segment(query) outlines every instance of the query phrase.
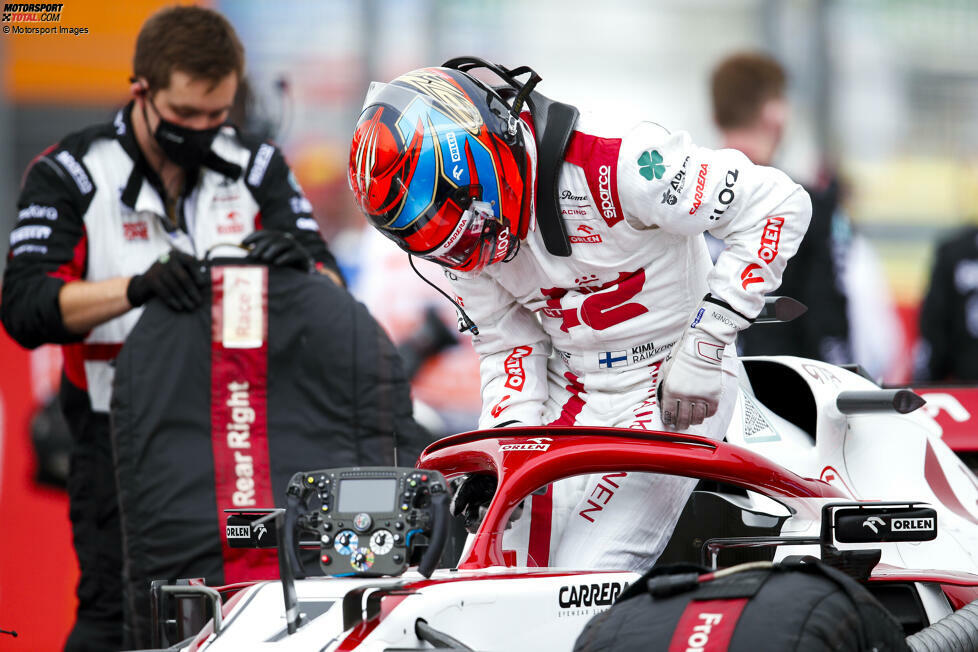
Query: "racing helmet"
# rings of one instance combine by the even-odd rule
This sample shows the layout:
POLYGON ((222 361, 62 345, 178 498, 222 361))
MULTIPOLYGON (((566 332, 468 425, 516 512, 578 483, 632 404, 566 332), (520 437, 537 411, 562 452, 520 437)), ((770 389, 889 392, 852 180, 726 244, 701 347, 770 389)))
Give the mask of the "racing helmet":
POLYGON ((507 104, 498 89, 455 67, 430 67, 411 71, 386 84, 371 84, 352 139, 349 162, 349 182, 359 206, 371 224, 407 252, 461 272, 478 272, 489 264, 512 258, 526 232, 530 211, 531 169, 523 132, 517 120, 522 101, 507 104))

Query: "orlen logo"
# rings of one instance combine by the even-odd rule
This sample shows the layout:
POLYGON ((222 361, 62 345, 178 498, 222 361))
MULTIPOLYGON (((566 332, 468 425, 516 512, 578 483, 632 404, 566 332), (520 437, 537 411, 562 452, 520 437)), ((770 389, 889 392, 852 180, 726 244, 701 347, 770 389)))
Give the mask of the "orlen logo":
POLYGON ((596 234, 594 229, 586 224, 582 224, 577 227, 577 231, 583 235, 570 235, 568 240, 572 243, 601 243, 602 241, 600 234, 596 234))
POLYGON ((694 215, 701 205, 705 188, 706 179, 709 166, 705 163, 701 165, 699 173, 694 198, 694 202, 689 212, 690 215, 694 215))
POLYGON ((601 204, 602 213, 606 219, 617 219, 617 212, 611 194, 610 186, 611 182, 610 179, 611 169, 609 165, 601 165, 598 170, 599 174, 599 196, 601 204))
POLYGON ((228 212, 224 218, 222 224, 218 224, 217 229, 218 233, 222 235, 241 233, 245 231, 245 226, 238 212, 233 210, 228 212))
POLYGON ((527 441, 531 443, 509 444, 500 445, 500 451, 547 451, 550 445, 553 440, 548 437, 540 437, 536 438, 528 438, 527 441))
POLYGON ((532 353, 532 347, 526 346, 518 346, 512 350, 514 351, 505 359, 504 366, 507 375, 505 386, 516 391, 522 391, 525 381, 525 373, 523 367, 522 359, 532 353))
POLYGON ((760 247, 757 252, 760 259, 768 263, 774 261, 777 255, 781 230, 784 221, 784 217, 769 217, 763 232, 761 240, 760 247))

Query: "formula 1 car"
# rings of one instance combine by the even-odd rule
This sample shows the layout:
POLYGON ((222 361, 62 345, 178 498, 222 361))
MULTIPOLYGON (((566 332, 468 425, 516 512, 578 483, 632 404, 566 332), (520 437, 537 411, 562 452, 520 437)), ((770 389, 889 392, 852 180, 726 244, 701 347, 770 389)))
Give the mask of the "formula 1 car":
POLYGON ((255 544, 269 530, 278 546, 282 580, 212 588, 193 582, 154 584, 155 632, 159 648, 190 635, 167 649, 192 651, 255 650, 394 650, 439 648, 463 650, 570 650, 589 618, 608 608, 640 573, 517 566, 501 543, 509 516, 526 497, 550 483, 573 476, 628 471, 673 474, 700 479, 659 562, 692 561, 719 568, 746 561, 813 555, 859 579, 902 625, 912 649, 973 649, 978 633, 978 480, 941 439, 941 427, 920 409, 924 401, 911 390, 884 390, 854 370, 792 357, 743 358, 738 404, 724 442, 676 433, 580 427, 543 427, 477 431, 447 437, 426 448, 415 469, 352 469, 315 471, 295 475, 286 510, 230 515, 227 535, 255 544), (433 569, 445 537, 447 480, 472 472, 494 474, 498 488, 479 529, 453 567, 433 569), (327 577, 292 578, 299 566, 293 534, 304 530, 317 534, 318 555, 327 577), (202 599, 212 607, 210 620, 195 634, 202 599))

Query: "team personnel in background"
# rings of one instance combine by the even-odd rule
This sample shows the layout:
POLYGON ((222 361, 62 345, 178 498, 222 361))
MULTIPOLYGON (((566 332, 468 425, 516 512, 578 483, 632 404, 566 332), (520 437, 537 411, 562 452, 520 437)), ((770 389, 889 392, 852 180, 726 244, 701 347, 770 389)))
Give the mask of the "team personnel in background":
MULTIPOLYGON (((847 219, 837 210, 840 198, 838 181, 827 178, 809 190, 813 207, 811 225, 790 267, 785 273, 777 293, 799 300, 808 307, 808 312, 793 322, 772 327, 745 332, 739 339, 741 353, 747 355, 794 355, 818 359, 837 364, 852 362, 844 267, 850 231, 847 219)), ((714 121, 720 132, 723 147, 740 150, 756 165, 771 165, 780 144, 789 111, 785 95, 786 75, 781 65, 771 57, 761 53, 739 53, 723 59, 712 72, 711 89, 714 121)))
POLYGON ((970 226, 939 242, 936 250, 928 288, 920 310, 919 323, 921 335, 916 348, 914 378, 918 380, 931 381, 978 382, 978 227, 970 226))
POLYGON ((200 304, 206 279, 198 262, 215 243, 240 243, 250 248, 250 257, 263 263, 321 270, 339 281, 333 258, 319 233, 310 206, 278 149, 268 142, 252 142, 226 123, 244 68, 244 51, 232 27, 218 12, 198 7, 171 7, 147 19, 138 36, 133 63, 132 101, 109 122, 69 135, 37 157, 29 169, 17 204, 18 220, 10 236, 9 260, 3 280, 2 321, 10 335, 26 348, 54 342, 64 345, 64 372, 60 398, 74 438, 69 481, 70 513, 80 570, 77 621, 66 644, 69 650, 114 650, 123 646, 120 535, 108 416, 114 357, 142 313, 140 307, 155 296, 176 312, 192 310, 200 304))
MULTIPOLYGON (((445 266, 466 325, 475 324, 473 341, 480 358, 483 407, 479 426, 597 425, 649 430, 670 429, 722 438, 736 401, 735 340, 762 308, 765 294, 777 288, 788 260, 795 253, 808 225, 811 207, 807 193, 778 170, 753 165, 740 151, 697 148, 685 132, 672 133, 651 121, 623 131, 578 115, 576 108, 551 101, 530 90, 540 78, 526 68, 513 72, 469 57, 414 71, 370 90, 352 140, 349 169, 351 188, 370 223, 408 252, 445 266), (703 236, 707 230, 729 245, 712 266, 703 236), (480 66, 498 75, 496 90, 469 73, 480 66)), ((532 518, 519 518, 505 543, 521 552, 517 562, 535 565, 643 568, 652 564, 665 545, 694 484, 686 478, 627 473, 607 486, 596 477, 560 482, 532 500, 532 518)), ((491 480, 475 474, 461 483, 452 508, 474 523, 494 492, 491 480)))

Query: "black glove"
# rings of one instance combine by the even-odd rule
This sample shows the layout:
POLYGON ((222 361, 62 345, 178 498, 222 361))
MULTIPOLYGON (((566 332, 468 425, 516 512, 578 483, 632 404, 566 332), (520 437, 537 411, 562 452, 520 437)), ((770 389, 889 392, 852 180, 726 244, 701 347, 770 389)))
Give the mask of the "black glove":
POLYGON ((189 311, 199 306, 202 300, 201 289, 210 281, 201 269, 200 262, 192 256, 181 251, 173 249, 162 255, 142 274, 131 277, 126 294, 129 303, 134 307, 141 306, 154 296, 159 297, 170 308, 175 311, 189 311))
MULTIPOLYGON (((463 518, 466 530, 471 533, 476 533, 486 514, 497 487, 497 480, 495 476, 482 473, 463 476, 457 483, 450 505, 450 510, 453 516, 463 518)), ((513 522, 522 515, 524 505, 522 501, 513 511, 506 525, 506 529, 510 528, 513 522)))
POLYGON ((304 272, 310 272, 314 266, 314 260, 306 248, 290 233, 282 231, 268 230, 260 230, 251 234, 244 239, 242 244, 251 248, 246 258, 254 261, 281 267, 292 267, 304 272))

